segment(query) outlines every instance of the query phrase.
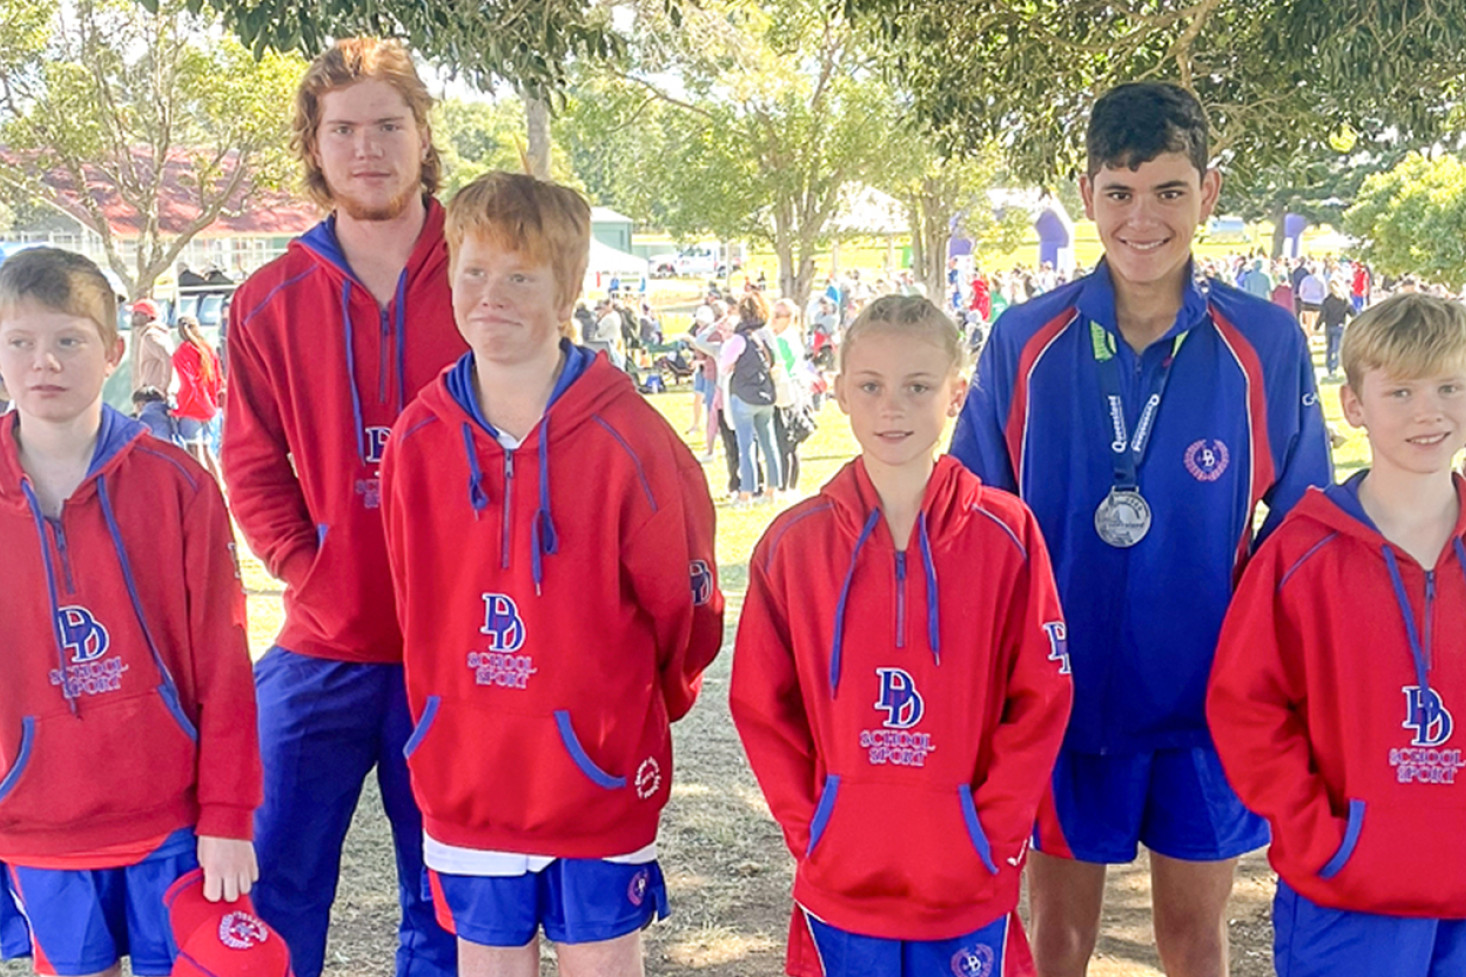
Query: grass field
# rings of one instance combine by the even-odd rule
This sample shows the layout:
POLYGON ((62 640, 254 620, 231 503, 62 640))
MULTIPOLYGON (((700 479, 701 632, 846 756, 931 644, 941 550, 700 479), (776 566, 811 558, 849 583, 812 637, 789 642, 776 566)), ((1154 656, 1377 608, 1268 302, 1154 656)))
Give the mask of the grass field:
MULTIPOLYGON (((775 512, 770 506, 736 510, 718 503, 718 558, 727 607, 723 653, 707 674, 702 698, 690 716, 676 727, 677 772, 659 843, 674 914, 647 934, 647 973, 655 975, 694 973, 711 977, 774 977, 782 972, 783 946, 789 918, 792 863, 744 759, 726 706, 732 642, 746 587, 748 554, 775 512)), ((336 977, 386 977, 391 974, 397 910, 390 839, 373 784, 369 783, 347 842, 328 955, 327 974, 336 977)), ((1111 871, 1100 952, 1089 973, 1095 977, 1155 977, 1159 972, 1150 929, 1148 874, 1143 860, 1111 871)), ((1272 974, 1268 914, 1273 882, 1264 858, 1258 853, 1245 859, 1229 913, 1235 977, 1267 977, 1272 974)), ((857 450, 836 406, 825 405, 818 432, 803 446, 801 492, 813 493, 857 450)), ((251 647, 257 656, 268 647, 281 622, 280 588, 251 556, 243 565, 249 598, 251 647)), ((679 432, 689 426, 691 395, 686 387, 650 399, 679 432)), ((1343 427, 1350 440, 1334 453, 1340 478, 1357 469, 1368 455, 1363 435, 1343 427)), ((1337 384, 1327 384, 1322 397, 1330 418, 1338 424, 1337 384)), ((716 498, 721 498, 722 458, 706 466, 716 498)), ((2 977, 29 972, 26 967, 0 964, 2 977)))

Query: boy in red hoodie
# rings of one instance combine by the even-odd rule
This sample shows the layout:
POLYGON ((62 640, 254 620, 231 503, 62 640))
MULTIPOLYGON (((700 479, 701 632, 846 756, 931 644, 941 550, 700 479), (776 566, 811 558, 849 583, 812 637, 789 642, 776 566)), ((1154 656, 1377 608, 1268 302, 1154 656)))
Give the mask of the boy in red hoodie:
POLYGON ((458 935, 459 973, 473 977, 538 975, 537 932, 543 927, 567 974, 640 974, 640 929, 667 910, 654 839, 672 776, 669 725, 688 711, 721 641, 722 602, 715 576, 713 508, 701 467, 673 430, 608 360, 564 339, 589 258, 589 207, 575 191, 526 176, 493 172, 464 187, 449 205, 446 224, 455 320, 471 350, 412 402, 393 430, 383 468, 383 507, 390 564, 403 636, 409 705, 418 724, 406 747, 413 789, 424 816, 425 856, 439 920, 458 935))
POLYGON ((1245 804, 1272 822, 1270 859, 1280 878, 1274 909, 1276 970, 1281 977, 1444 977, 1466 973, 1466 766, 1453 722, 1466 705, 1466 485, 1450 464, 1466 440, 1466 308, 1450 301, 1410 293, 1376 305, 1356 319, 1344 338, 1342 405, 1349 423, 1368 430, 1372 466, 1341 485, 1311 490, 1250 562, 1228 613, 1210 683, 1207 712, 1227 775, 1245 804))
POLYGON ((137 975, 170 974, 175 953, 162 894, 178 876, 202 866, 207 899, 235 901, 257 877, 250 821, 261 794, 254 702, 244 628, 244 597, 233 556, 232 530, 216 484, 185 452, 147 436, 145 427, 102 405, 100 391, 122 356, 112 289, 95 265, 81 256, 44 247, 16 254, 0 270, 0 371, 17 407, 0 425, 0 618, 6 622, 6 670, 0 696, 0 846, 12 893, 30 923, 36 972, 68 976, 115 973, 124 954, 137 975))
POLYGON ((1065 730, 1071 696, 1065 629, 1046 550, 1033 516, 1017 497, 985 486, 951 457, 933 458, 946 421, 960 411, 966 387, 958 369, 965 355, 956 326, 925 298, 891 296, 871 302, 847 331, 835 393, 863 450, 821 492, 775 519, 754 552, 732 674, 731 709, 753 769, 797 863, 787 972, 795 977, 914 977, 950 973, 966 977, 1010 977, 1034 973, 1016 908, 1029 833, 1065 730), (961 586, 943 591, 943 578, 961 586))

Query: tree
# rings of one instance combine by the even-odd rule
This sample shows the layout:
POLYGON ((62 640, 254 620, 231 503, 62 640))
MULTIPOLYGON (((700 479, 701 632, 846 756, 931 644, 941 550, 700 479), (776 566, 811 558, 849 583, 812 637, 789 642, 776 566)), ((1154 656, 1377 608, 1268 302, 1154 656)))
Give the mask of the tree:
MULTIPOLYGON (((491 90, 498 81, 506 82, 523 96, 558 99, 566 83, 569 66, 575 59, 601 60, 616 57, 624 50, 624 40, 611 27, 609 6, 592 0, 454 0, 317 0, 311 4, 290 0, 188 0, 195 11, 207 5, 222 14, 226 24, 259 56, 267 50, 294 50, 313 58, 335 37, 365 35, 400 37, 419 55, 465 75, 479 90, 491 90)), ((138 0, 152 9, 164 0, 138 0)))
POLYGON ((1143 79, 1173 80, 1195 91, 1208 110, 1218 151, 1235 186, 1246 188, 1263 168, 1328 156, 1330 141, 1350 131, 1372 139, 1388 134, 1403 146, 1426 146, 1442 135, 1466 69, 1466 3, 1457 0, 1029 0, 844 0, 847 12, 878 27, 886 41, 886 65, 912 94, 916 110, 935 137, 950 146, 981 145, 986 139, 1000 139, 1018 176, 1046 180, 1079 166, 1084 120, 1095 96, 1115 83, 1143 79))
POLYGON ((913 268, 934 301, 945 294, 947 243, 955 226, 972 238, 976 245, 1010 250, 1020 244, 1029 229, 1029 214, 1015 209, 997 212, 987 193, 999 185, 1001 172, 1001 149, 991 144, 981 152, 943 160, 918 126, 908 123, 891 132, 885 144, 894 164, 887 189, 905 204, 910 224, 913 268))
MULTIPOLYGON (((449 98, 435 106, 433 129, 444 169, 443 194, 445 199, 479 175, 491 169, 526 172, 527 149, 523 123, 526 107, 516 98, 505 98, 492 102, 463 100, 449 98)), ((558 182, 573 186, 579 185, 567 153, 554 146, 547 175, 558 182)))
POLYGON ((210 38, 210 20, 187 14, 177 0, 150 14, 126 3, 91 0, 0 0, 0 17, 9 26, 0 45, 0 140, 8 147, 9 163, 0 166, 0 181, 17 194, 67 212, 66 201, 79 209, 78 217, 100 236, 108 263, 135 296, 148 293, 157 277, 172 266, 188 241, 222 215, 243 212, 261 191, 279 187, 293 171, 286 113, 302 65, 297 58, 268 55, 258 62, 235 40, 210 38), (131 261, 109 218, 120 211, 140 228, 131 261))
POLYGON ((890 89, 868 69, 869 47, 839 12, 815 0, 770 0, 758 6, 725 0, 687 8, 679 30, 655 9, 642 11, 626 63, 614 65, 573 93, 568 108, 572 158, 580 160, 594 153, 611 154, 612 162, 587 174, 587 183, 615 207, 642 221, 654 220, 682 239, 704 234, 767 241, 778 256, 780 290, 803 303, 815 278, 815 253, 827 242, 846 186, 882 183, 890 161, 883 135, 896 126, 896 105, 890 89), (681 81, 676 91, 662 83, 671 74, 681 81))
POLYGON ((1344 214, 1344 229, 1361 242, 1361 256, 1376 269, 1390 275, 1414 274, 1456 288, 1466 281, 1466 162, 1456 155, 1442 154, 1432 157, 1413 152, 1392 170, 1365 178, 1356 203, 1344 214))

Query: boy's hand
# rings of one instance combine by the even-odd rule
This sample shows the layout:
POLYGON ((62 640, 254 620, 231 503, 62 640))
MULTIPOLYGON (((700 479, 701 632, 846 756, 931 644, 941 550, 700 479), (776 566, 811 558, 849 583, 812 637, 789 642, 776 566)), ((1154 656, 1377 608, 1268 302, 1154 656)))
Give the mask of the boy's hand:
POLYGON ((223 901, 232 902, 250 891, 252 883, 258 879, 258 869, 255 852, 251 841, 205 836, 200 836, 198 840, 197 857, 204 875, 204 898, 211 902, 223 901))

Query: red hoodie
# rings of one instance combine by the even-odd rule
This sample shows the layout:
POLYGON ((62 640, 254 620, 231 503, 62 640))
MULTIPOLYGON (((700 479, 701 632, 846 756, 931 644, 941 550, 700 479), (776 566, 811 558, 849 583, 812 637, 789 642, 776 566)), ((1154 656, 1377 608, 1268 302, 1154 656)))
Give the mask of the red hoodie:
POLYGON ((190 825, 204 835, 248 839, 261 793, 254 694, 244 628, 244 597, 234 560, 232 532, 220 493, 210 478, 181 450, 147 436, 145 427, 105 407, 98 446, 86 479, 65 503, 59 519, 45 518, 18 458, 15 415, 0 421, 0 617, 5 623, 5 677, 0 696, 0 858, 16 863, 142 842, 190 825))
POLYGON ((861 458, 845 466, 817 496, 783 513, 766 531, 752 557, 748 595, 739 625, 731 688, 731 710, 755 773, 798 864, 793 898, 812 914, 838 928, 878 938, 944 940, 972 932, 1015 908, 1027 841, 1065 729, 1071 699, 1064 626, 1046 549, 1033 516, 1015 496, 986 487, 951 457, 942 456, 928 484, 917 526, 905 551, 897 552, 861 458))
POLYGON ((441 205, 430 199, 425 223, 390 304, 385 310, 351 272, 337 244, 333 217, 292 243, 286 255, 260 269, 239 288, 231 305, 228 344, 229 379, 222 456, 232 511, 250 545, 273 575, 286 583, 286 621, 276 642, 296 653, 337 660, 390 663, 400 661, 401 650, 381 529, 379 464, 388 434, 407 402, 465 349, 452 315, 441 205))
POLYGON ((1270 820, 1274 834, 1269 859, 1282 878, 1303 896, 1328 908, 1392 915, 1466 919, 1466 728, 1454 737, 1456 716, 1466 722, 1466 486, 1455 480, 1463 507, 1452 539, 1429 570, 1386 541, 1367 517, 1356 495, 1362 475, 1325 491, 1311 490, 1251 560, 1227 615, 1210 681, 1207 716, 1229 779, 1245 804, 1270 820))
POLYGON ((436 841, 461 847, 591 859, 624 854, 653 842, 672 777, 669 725, 692 707, 702 672, 721 646, 722 602, 715 575, 713 508, 701 468, 673 430, 606 358, 566 343, 567 361, 544 417, 516 450, 506 452, 479 411, 473 392, 473 359, 467 354, 412 404, 396 426, 383 471, 386 531, 403 632, 409 705, 418 725, 405 750, 426 833, 436 841))

